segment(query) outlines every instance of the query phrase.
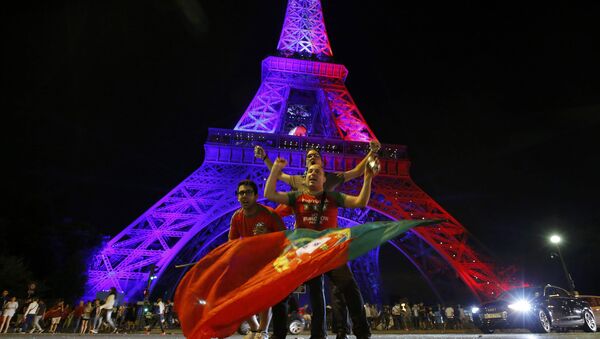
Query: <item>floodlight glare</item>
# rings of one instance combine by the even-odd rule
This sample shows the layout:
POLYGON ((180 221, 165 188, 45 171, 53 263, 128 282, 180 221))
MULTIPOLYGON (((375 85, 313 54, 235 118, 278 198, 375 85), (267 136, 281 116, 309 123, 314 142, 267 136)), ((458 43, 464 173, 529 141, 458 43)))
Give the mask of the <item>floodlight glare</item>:
POLYGON ((555 244, 557 244, 561 242, 561 237, 557 235, 553 235, 550 237, 550 241, 555 244))
POLYGON ((527 312, 531 310, 531 305, 528 301, 524 300, 520 300, 515 303, 511 304, 508 305, 509 308, 514 310, 517 311, 523 312, 527 312))

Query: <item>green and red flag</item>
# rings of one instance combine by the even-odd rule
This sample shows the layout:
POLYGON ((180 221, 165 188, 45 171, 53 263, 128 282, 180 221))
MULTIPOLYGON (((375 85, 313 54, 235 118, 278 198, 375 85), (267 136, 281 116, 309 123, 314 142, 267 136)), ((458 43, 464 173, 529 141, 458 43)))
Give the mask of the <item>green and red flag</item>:
POLYGON ((200 260, 182 279, 177 289, 175 297, 175 306, 185 337, 198 339, 221 338, 232 335, 237 329, 240 323, 252 315, 260 312, 281 301, 305 281, 338 267, 414 227, 439 223, 432 220, 401 220, 369 223, 349 228, 328 229, 320 232, 306 229, 278 232, 226 242, 212 251, 200 260))

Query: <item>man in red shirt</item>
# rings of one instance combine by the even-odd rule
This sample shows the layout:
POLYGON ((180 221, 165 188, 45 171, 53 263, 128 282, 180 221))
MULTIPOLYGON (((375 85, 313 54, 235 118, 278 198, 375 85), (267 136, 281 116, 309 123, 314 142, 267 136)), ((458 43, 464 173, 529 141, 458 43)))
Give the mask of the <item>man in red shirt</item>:
MULTIPOLYGON (((265 197, 274 202, 291 206, 294 210, 296 221, 295 228, 307 228, 319 231, 328 228, 337 228, 338 207, 355 208, 361 208, 366 207, 371 193, 371 184, 373 176, 377 174, 372 171, 369 166, 365 166, 363 186, 358 196, 348 195, 341 193, 328 191, 324 189, 326 178, 322 165, 318 164, 310 165, 307 170, 304 182, 306 188, 302 191, 282 192, 276 192, 276 182, 287 163, 284 159, 278 158, 273 165, 270 175, 265 186, 265 197)), ((348 266, 344 265, 338 268, 326 273, 333 285, 340 290, 346 301, 353 325, 353 331, 358 339, 364 339, 369 338, 371 334, 363 305, 363 301, 360 291, 348 266)), ((323 339, 327 337, 325 318, 325 300, 323 286, 323 276, 319 276, 307 282, 313 313, 311 331, 311 339, 323 339)))
POLYGON ((282 220, 270 207, 257 203, 258 195, 257 186, 252 180, 244 180, 239 183, 236 193, 237 199, 242 207, 233 214, 230 225, 229 240, 247 237, 273 232, 286 230, 282 220))
POLYGON ((85 308, 85 304, 83 300, 81 300, 78 306, 74 308, 73 313, 73 317, 75 320, 74 332, 72 333, 77 333, 78 331, 79 326, 81 322, 83 313, 85 308))
MULTIPOLYGON (((287 230, 282 220, 270 207, 257 203, 258 193, 257 184, 250 180, 245 180, 238 183, 236 192, 237 200, 241 203, 241 208, 234 213, 231 220, 229 234, 229 240, 254 236, 272 232, 287 230)), ((244 338, 249 339, 268 339, 267 331, 270 320, 270 310, 268 309, 260 313, 260 325, 254 316, 248 320, 252 331, 244 338)))

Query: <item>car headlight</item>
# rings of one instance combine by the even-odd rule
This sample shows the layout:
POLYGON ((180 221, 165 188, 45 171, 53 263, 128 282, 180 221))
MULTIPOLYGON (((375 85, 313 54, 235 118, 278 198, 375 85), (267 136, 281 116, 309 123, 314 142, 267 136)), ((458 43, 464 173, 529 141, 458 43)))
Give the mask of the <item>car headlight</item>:
POLYGON ((478 313, 480 309, 477 307, 472 307, 471 310, 472 314, 474 314, 478 313))
POLYGON ((524 300, 520 300, 516 302, 508 305, 508 309, 509 308, 513 310, 523 312, 527 312, 531 310, 531 305, 528 301, 524 300))

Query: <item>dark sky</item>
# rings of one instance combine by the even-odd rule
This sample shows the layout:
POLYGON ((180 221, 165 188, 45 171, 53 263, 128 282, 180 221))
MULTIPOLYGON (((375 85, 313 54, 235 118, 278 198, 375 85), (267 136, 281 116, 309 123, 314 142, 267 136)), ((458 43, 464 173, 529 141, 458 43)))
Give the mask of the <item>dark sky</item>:
MULTIPOLYGON (((579 290, 599 294, 600 277, 597 269, 600 222, 597 174, 600 170, 600 93, 598 8, 532 7, 502 5, 455 4, 439 7, 426 3, 332 0, 323 3, 328 31, 336 61, 350 69, 347 86, 378 139, 385 143, 408 145, 413 179, 488 248, 501 261, 519 266, 529 281, 565 285, 558 261, 550 259, 547 238, 551 231, 560 232, 565 239, 563 253, 579 290)), ((202 164, 207 127, 233 128, 260 85, 260 61, 275 51, 285 11, 285 1, 176 1, 51 1, 16 9, 4 22, 2 81, 4 171, 4 214, 45 213, 48 219, 84 221, 101 227, 106 234, 115 235, 202 164)), ((399 293, 409 293, 415 286, 406 281, 399 293)), ((403 279, 396 270, 383 279, 403 279)))

